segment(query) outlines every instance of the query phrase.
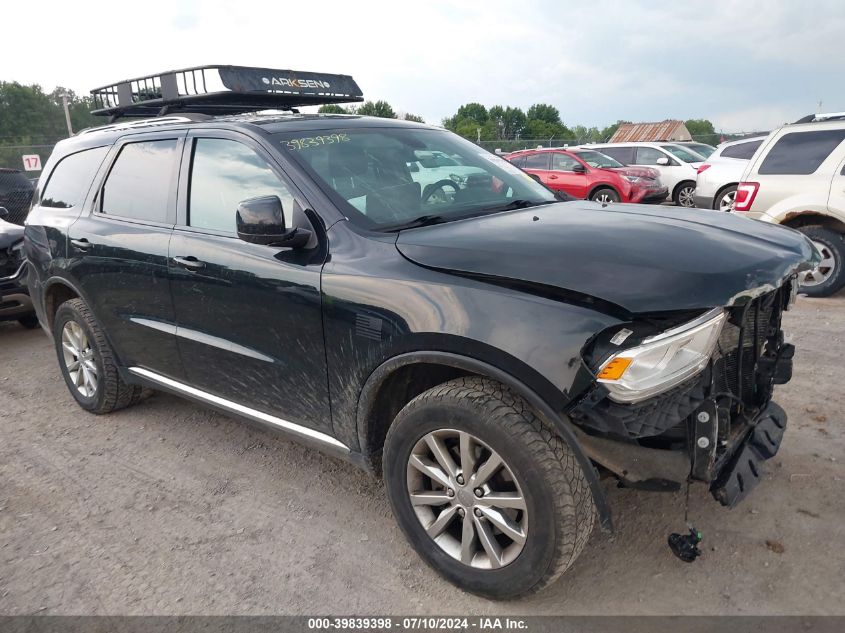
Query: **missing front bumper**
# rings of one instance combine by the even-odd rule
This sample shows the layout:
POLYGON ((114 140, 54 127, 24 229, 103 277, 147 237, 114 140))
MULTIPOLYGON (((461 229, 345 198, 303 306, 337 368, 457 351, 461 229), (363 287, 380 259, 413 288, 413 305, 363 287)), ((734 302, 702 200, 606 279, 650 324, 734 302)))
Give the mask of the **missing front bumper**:
POLYGON ((725 463, 711 487, 712 494, 722 505, 733 507, 743 500, 759 482, 763 474, 762 463, 778 454, 787 422, 786 413, 776 403, 770 403, 759 416, 742 443, 737 446, 730 459, 725 463))

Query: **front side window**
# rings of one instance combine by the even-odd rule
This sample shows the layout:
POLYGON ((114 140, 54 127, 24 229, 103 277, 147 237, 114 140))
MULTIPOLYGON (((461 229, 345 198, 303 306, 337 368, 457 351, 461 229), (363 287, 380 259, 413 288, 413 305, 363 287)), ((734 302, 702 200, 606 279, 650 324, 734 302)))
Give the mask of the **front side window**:
POLYGON ((701 143, 689 143, 684 145, 684 147, 687 147, 704 158, 707 158, 711 156, 716 149, 712 146, 707 144, 701 143))
POLYGON ((606 154, 591 150, 575 151, 575 155, 590 166, 596 168, 619 168, 624 166, 621 163, 606 154))
POLYGON ((271 169, 265 160, 253 150, 240 142, 226 139, 198 138, 194 146, 189 197, 188 224, 193 227, 234 233, 236 229, 236 213, 239 202, 251 198, 275 195, 281 199, 287 227, 292 225, 293 198, 288 189, 271 169))
POLYGON ((661 147, 677 158, 684 162, 689 163, 702 162, 703 158, 701 155, 677 145, 662 145, 661 147))
POLYGON ((800 175, 808 175, 814 173, 831 153, 845 138, 845 129, 833 129, 789 133, 785 134, 777 141, 763 161, 759 169, 759 174, 800 175))
MULTIPOLYGON (((440 222, 557 201, 555 195, 512 164, 447 131, 429 129, 384 127, 278 133, 274 137, 277 145, 315 181, 351 221, 370 230, 396 230, 404 225, 425 221, 440 222), (457 165, 411 170, 409 166, 434 155, 446 155, 457 165)), ((548 153, 542 155, 547 166, 548 153)))
POLYGON ((666 154, 659 150, 651 147, 643 146, 645 147, 637 147, 636 152, 636 164, 641 165, 649 165, 656 166, 660 165, 657 161, 662 158, 669 160, 672 165, 672 161, 666 154))
POLYGON ((750 160, 756 151, 762 143, 763 139, 741 143, 724 148, 720 155, 722 157, 738 159, 750 160))
POLYGON ((109 147, 99 147, 75 153, 67 156, 60 161, 53 170, 42 195, 40 202, 41 206, 57 208, 67 208, 74 207, 82 203, 94 177, 108 151, 109 147))
POLYGON ((128 143, 122 148, 105 182, 102 193, 102 214, 162 223, 167 220, 171 186, 176 166, 178 141, 174 139, 159 140, 128 143))
POLYGON ((580 164, 574 157, 561 153, 554 153, 552 157, 552 170, 557 171, 563 171, 570 172, 574 171, 575 167, 580 164))

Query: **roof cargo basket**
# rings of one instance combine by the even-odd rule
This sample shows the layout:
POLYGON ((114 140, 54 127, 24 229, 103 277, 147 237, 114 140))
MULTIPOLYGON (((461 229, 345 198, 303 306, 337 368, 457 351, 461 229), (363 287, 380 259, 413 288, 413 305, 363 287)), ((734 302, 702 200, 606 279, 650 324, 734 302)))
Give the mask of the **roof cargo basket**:
POLYGON ((352 76, 237 66, 203 66, 165 72, 123 81, 91 91, 95 108, 91 114, 110 117, 112 121, 120 117, 152 117, 181 111, 213 115, 232 114, 271 109, 289 110, 299 106, 363 101, 363 96, 352 76))

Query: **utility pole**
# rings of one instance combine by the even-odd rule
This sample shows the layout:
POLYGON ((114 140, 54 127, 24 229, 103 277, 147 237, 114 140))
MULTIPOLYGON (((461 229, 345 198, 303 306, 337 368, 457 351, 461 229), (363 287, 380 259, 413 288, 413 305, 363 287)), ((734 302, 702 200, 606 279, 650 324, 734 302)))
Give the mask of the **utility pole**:
POLYGON ((73 133, 71 121, 69 109, 68 95, 65 91, 61 96, 64 110, 67 128, 69 136, 73 136, 73 133))

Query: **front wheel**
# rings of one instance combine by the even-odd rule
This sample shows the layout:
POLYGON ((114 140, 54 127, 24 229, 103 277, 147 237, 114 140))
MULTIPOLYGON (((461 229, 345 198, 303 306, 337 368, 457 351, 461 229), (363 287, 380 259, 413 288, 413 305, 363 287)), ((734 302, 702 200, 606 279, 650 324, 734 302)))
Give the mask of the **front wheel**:
POLYGON ((675 190, 673 198, 676 205, 686 208, 691 208, 695 206, 694 198, 695 188, 695 182, 683 182, 675 190))
POLYGON ((544 425, 518 396, 499 383, 482 378, 459 378, 424 392, 399 411, 385 441, 384 468, 388 496, 397 521, 414 548, 426 562, 459 588, 493 599, 511 598, 538 590, 553 582, 572 564, 585 545, 594 525, 595 509, 586 478, 568 445, 552 430, 544 425))
POLYGON ((593 193, 589 200, 605 204, 619 202, 620 198, 619 194, 614 190, 610 188, 601 188, 593 193))
POLYGON ((845 286, 845 235, 822 226, 812 225, 801 227, 798 230, 806 235, 812 242, 821 255, 821 261, 815 269, 803 273, 799 280, 799 292, 812 297, 824 297, 829 296, 837 292, 845 286))

